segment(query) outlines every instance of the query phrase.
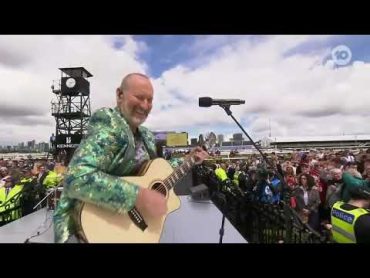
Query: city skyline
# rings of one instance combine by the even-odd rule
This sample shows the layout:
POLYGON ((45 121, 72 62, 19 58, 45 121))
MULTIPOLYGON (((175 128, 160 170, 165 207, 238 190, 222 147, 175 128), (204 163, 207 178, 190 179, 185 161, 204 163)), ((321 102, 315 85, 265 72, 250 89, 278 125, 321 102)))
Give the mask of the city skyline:
MULTIPOLYGON (((21 142, 14 142, 10 144, 0 144, 0 148, 8 147, 9 146, 13 147, 17 146, 18 148, 22 143, 24 146, 24 147, 31 142, 35 142, 32 144, 36 145, 41 143, 45 143, 50 145, 50 141, 48 139, 47 141, 45 140, 39 141, 39 142, 34 139, 30 140, 26 140, 21 142)), ((190 145, 190 140, 194 138, 198 139, 201 134, 199 134, 199 135, 195 137, 190 137, 189 135, 188 140, 188 141, 190 145)), ((222 134, 217 134, 217 138, 220 135, 224 136, 223 137, 223 138, 227 138, 222 134)), ((156 132, 160 132, 158 133, 166 132, 168 131, 153 131, 156 132)), ((234 135, 233 133, 230 138, 228 140, 232 139, 234 135)), ((168 132, 172 132, 174 131, 170 131, 168 132)), ((236 133, 234 134, 238 134, 240 133, 236 133)), ((202 134, 203 136, 206 134, 202 134)), ((185 131, 184 131, 185 133, 187 132, 185 131)), ((181 133, 183 132, 178 132, 181 133)))
POLYGON ((49 150, 50 146, 50 142, 43 141, 37 142, 37 141, 33 139, 34 140, 29 140, 21 142, 17 142, 12 144, 2 145, 0 143, 0 150, 7 150, 9 147, 13 149, 15 148, 19 150, 25 150, 40 149, 44 149, 47 151, 49 150))
POLYGON ((229 137, 240 130, 219 106, 204 108, 198 106, 198 98, 206 96, 218 99, 244 99, 246 104, 231 106, 232 113, 255 141, 270 136, 297 136, 359 134, 370 134, 370 126, 365 124, 370 118, 367 105, 370 101, 370 95, 366 92, 369 85, 370 63, 369 47, 370 36, 322 35, 268 35, 195 35, 108 36, 88 35, 73 36, 63 35, 12 35, 0 37, 0 75, 2 98, 0 105, 0 145, 8 145, 34 137, 38 141, 46 141, 55 130, 55 120, 51 115, 51 101, 55 100, 50 87, 60 76, 58 68, 83 66, 94 75, 90 79, 92 112, 101 107, 115 107, 115 90, 125 74, 132 72, 146 73, 151 79, 154 87, 154 107, 145 125, 152 130, 188 131, 189 138, 212 131, 229 137))

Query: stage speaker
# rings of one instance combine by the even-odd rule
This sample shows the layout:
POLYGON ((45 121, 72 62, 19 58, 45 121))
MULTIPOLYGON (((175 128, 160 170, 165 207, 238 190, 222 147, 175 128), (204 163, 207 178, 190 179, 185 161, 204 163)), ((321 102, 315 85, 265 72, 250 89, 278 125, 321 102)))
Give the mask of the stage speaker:
POLYGON ((191 196, 193 199, 198 200, 202 200, 209 199, 210 197, 209 191, 208 187, 204 184, 201 184, 190 188, 191 196))

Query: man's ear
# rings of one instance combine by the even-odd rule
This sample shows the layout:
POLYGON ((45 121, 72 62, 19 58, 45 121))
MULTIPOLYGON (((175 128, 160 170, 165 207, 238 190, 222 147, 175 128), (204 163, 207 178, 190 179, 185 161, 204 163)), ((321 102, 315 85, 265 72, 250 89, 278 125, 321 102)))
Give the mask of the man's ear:
POLYGON ((121 91, 120 88, 117 88, 116 91, 116 95, 117 101, 122 99, 123 95, 122 89, 121 91))

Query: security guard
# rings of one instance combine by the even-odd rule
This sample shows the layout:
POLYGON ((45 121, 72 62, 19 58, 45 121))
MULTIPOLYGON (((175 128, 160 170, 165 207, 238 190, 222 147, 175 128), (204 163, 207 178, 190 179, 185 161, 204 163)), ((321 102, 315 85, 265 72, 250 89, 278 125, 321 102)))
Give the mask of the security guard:
POLYGON ((239 186, 239 176, 241 172, 240 170, 240 166, 238 165, 237 164, 234 175, 233 176, 233 184, 237 186, 239 186))
POLYGON ((47 173, 46 177, 44 179, 42 184, 47 188, 47 189, 52 188, 58 185, 61 180, 61 176, 56 173, 55 171, 51 170, 50 169, 47 173))
POLYGON ((347 204, 342 201, 339 201, 334 204, 331 211, 332 234, 334 242, 341 243, 370 243, 370 188, 366 186, 358 186, 351 189, 350 192, 351 199, 347 204))
POLYGON ((226 172, 226 164, 222 163, 221 163, 220 167, 219 167, 215 170, 215 174, 220 181, 222 182, 228 179, 226 172))
POLYGON ((20 205, 19 200, 20 202, 20 195, 22 191, 23 187, 22 185, 14 184, 14 182, 13 178, 9 176, 10 177, 6 179, 6 181, 5 185, 1 188, 0 189, 0 212, 3 216, 0 216, 0 221, 14 220, 20 218, 22 213, 21 208, 13 211, 12 210, 11 214, 7 215, 4 216, 4 213, 8 210, 10 210, 20 205))
POLYGON ((37 180, 39 184, 44 186, 47 190, 48 189, 52 188, 58 185, 62 178, 61 179, 61 175, 58 175, 55 171, 50 169, 46 169, 44 165, 40 165, 37 171, 38 172, 38 176, 37 180))

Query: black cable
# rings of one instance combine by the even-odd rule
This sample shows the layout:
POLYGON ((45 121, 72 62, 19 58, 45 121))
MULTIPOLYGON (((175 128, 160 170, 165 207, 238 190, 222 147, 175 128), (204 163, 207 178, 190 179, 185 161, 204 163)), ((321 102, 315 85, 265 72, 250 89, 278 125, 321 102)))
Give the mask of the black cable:
MULTIPOLYGON (((41 236, 43 234, 50 229, 53 223, 52 218, 51 216, 51 220, 49 225, 43 232, 37 231, 37 233, 27 238, 24 242, 25 243, 29 243, 29 240, 35 237, 41 236)), ((37 226, 37 230, 41 228, 41 227, 45 225, 48 219, 48 210, 46 210, 46 216, 44 221, 38 228, 37 226)))

